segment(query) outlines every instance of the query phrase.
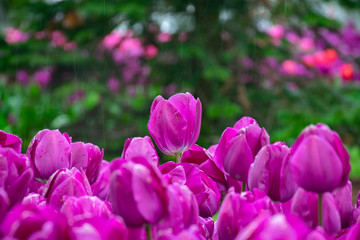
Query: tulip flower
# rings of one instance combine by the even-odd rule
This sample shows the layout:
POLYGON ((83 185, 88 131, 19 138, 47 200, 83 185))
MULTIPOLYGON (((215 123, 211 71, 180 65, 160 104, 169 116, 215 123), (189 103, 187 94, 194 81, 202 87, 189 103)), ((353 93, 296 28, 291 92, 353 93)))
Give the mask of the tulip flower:
POLYGON ((82 168, 85 172, 88 179, 91 184, 95 182, 99 174, 104 153, 104 150, 100 151, 98 147, 90 143, 75 142, 71 144, 71 162, 70 166, 80 169, 82 168))
POLYGON ((249 175, 248 184, 250 190, 257 188, 265 192, 272 200, 277 201, 286 202, 292 197, 296 190, 297 186, 294 181, 290 172, 289 158, 290 150, 285 143, 277 142, 276 143, 269 145, 263 147, 259 152, 256 157, 254 162, 251 166, 249 171, 249 175))
POLYGON ((346 239, 347 240, 358 240, 360 237, 360 222, 356 222, 350 229, 348 233, 345 236, 344 240, 346 239))
POLYGON ((46 204, 46 199, 41 195, 37 193, 30 193, 22 199, 22 204, 34 204, 40 206, 45 206, 46 204))
POLYGON ((107 197, 109 187, 110 171, 110 163, 107 161, 103 160, 101 164, 101 168, 100 171, 99 176, 97 179, 91 186, 92 191, 94 196, 96 196, 103 200, 105 200, 107 197))
POLYGON ((30 166, 29 160, 26 155, 20 154, 11 148, 9 147, 0 148, 0 189, 6 191, 9 202, 9 206, 11 206, 18 202, 21 202, 24 196, 28 193, 29 185, 33 177, 33 172, 30 166))
POLYGON ((8 147, 14 149, 17 153, 21 153, 21 148, 22 142, 20 138, 15 135, 8 133, 5 132, 0 130, 0 147, 8 147))
POLYGON ((311 125, 304 130, 303 130, 292 147, 290 159, 291 170, 298 185, 308 191, 319 193, 328 192, 343 186, 347 183, 348 177, 351 167, 349 161, 349 155, 336 132, 330 130, 328 126, 324 124, 318 124, 316 125, 311 125))
POLYGON ((265 129, 260 128, 255 120, 249 117, 243 117, 235 124, 233 128, 227 128, 223 133, 215 152, 214 160, 219 169, 228 174, 232 177, 247 184, 249 167, 253 162, 256 155, 262 147, 269 144, 269 136, 265 129))
POLYGON ((53 206, 57 209, 60 209, 63 204, 65 200, 66 196, 73 196, 78 197, 83 196, 92 195, 90 185, 86 176, 82 170, 81 172, 76 168, 72 168, 71 170, 67 169, 61 169, 55 172, 49 179, 46 184, 42 195, 47 199, 47 203, 53 206))
POLYGON ((207 218, 205 218, 199 217, 198 226, 201 231, 203 236, 207 239, 213 239, 214 231, 214 221, 211 217, 207 218))
POLYGON ((346 185, 333 191, 332 194, 335 200, 341 219, 341 224, 342 228, 346 228, 349 227, 353 219, 352 218, 353 211, 352 196, 352 186, 350 181, 348 181, 346 185))
POLYGON ((70 168, 71 142, 71 138, 65 133, 61 134, 59 130, 50 130, 46 129, 39 132, 32 140, 30 144, 26 153, 28 156, 33 166, 34 170, 35 178, 46 180, 57 170, 63 168, 70 168))
POLYGON ((4 236, 6 240, 7 239, 45 239, 64 240, 68 239, 68 228, 65 216, 59 213, 52 208, 47 206, 39 206, 32 204, 22 204, 18 205, 8 213, 3 221, 0 226, 0 236, 4 236))
POLYGON ((108 199, 112 206, 114 213, 120 215, 124 220, 127 226, 134 228, 141 227, 146 223, 154 224, 160 221, 167 213, 167 199, 166 184, 159 171, 155 166, 144 158, 134 158, 130 160, 120 159, 112 161, 110 168, 110 182, 108 199))
POLYGON ((137 157, 143 157, 148 158, 149 162, 153 162, 156 166, 158 165, 159 157, 151 140, 150 137, 146 136, 143 138, 138 137, 132 138, 130 138, 126 140, 122 154, 121 158, 129 159, 137 157))
MULTIPOLYGON (((291 212, 296 215, 302 218, 310 228, 315 228, 318 224, 319 219, 318 214, 318 195, 312 192, 308 192, 301 188, 299 188, 295 194, 292 201, 291 212)), ((331 234, 335 234, 340 230, 341 226, 341 220, 339 212, 335 201, 331 193, 325 193, 323 196, 323 209, 324 229, 327 233, 331 234)))
POLYGON ((199 99, 196 100, 190 93, 181 94, 174 95, 167 100, 160 96, 155 98, 152 104, 150 114, 150 119, 147 126, 150 133, 156 144, 163 153, 167 155, 177 155, 177 161, 180 161, 180 154, 193 146, 199 137, 201 122, 202 105, 199 99))
POLYGON ((128 237, 128 232, 123 220, 119 217, 104 218, 100 217, 94 217, 92 218, 86 218, 75 222, 70 231, 71 239, 76 240, 81 240, 85 239, 90 240, 110 240, 114 239, 123 240, 132 239, 128 237))
POLYGON ((255 218, 257 214, 256 210, 251 203, 242 198, 241 198, 240 194, 236 193, 231 189, 223 201, 218 214, 218 219, 215 224, 216 230, 218 234, 219 240, 225 240, 234 239, 238 232, 242 229, 248 224, 255 218))

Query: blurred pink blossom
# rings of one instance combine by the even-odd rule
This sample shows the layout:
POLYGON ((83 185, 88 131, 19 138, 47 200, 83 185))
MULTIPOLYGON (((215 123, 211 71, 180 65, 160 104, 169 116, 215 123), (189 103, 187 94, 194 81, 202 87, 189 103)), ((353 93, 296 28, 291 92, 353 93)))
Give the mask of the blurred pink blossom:
POLYGON ((107 86, 110 92, 112 92, 115 96, 118 93, 120 85, 118 79, 114 77, 112 77, 108 79, 107 86))
POLYGON ((159 33, 157 36, 157 41, 161 43, 171 42, 170 41, 172 40, 172 36, 171 34, 162 32, 163 33, 159 33))
POLYGON ((52 68, 48 67, 46 68, 44 68, 35 72, 33 76, 35 80, 41 87, 45 87, 50 83, 52 76, 52 68))
POLYGON ((114 50, 113 57, 116 62, 122 62, 124 59, 129 58, 136 57, 140 57, 144 54, 144 50, 141 42, 140 39, 134 38, 127 38, 121 42, 120 46, 114 50))
POLYGON ((284 32, 284 27, 280 25, 273 25, 268 31, 268 35, 272 37, 273 38, 277 39, 281 39, 284 35, 285 31, 284 32))
POLYGON ((58 30, 51 33, 51 45, 54 47, 59 47, 65 45, 67 41, 67 37, 64 34, 64 33, 58 30))
POLYGON ((73 42, 67 42, 63 47, 65 51, 72 51, 76 49, 77 47, 77 43, 73 42))
POLYGON ((25 33, 18 29, 10 27, 10 28, 5 29, 5 40, 8 44, 12 44, 26 42, 29 38, 29 34, 25 33))
POLYGON ((102 45, 107 49, 112 49, 117 45, 119 44, 122 39, 123 38, 121 34, 117 32, 113 32, 107 35, 106 35, 102 42, 102 45))
POLYGON ((35 39, 40 40, 44 39, 45 37, 46 39, 47 33, 44 31, 39 31, 35 33, 35 39))
POLYGON ((313 50, 315 46, 315 44, 313 40, 313 39, 307 37, 303 37, 305 38, 300 39, 299 46, 300 50, 305 51, 303 52, 307 52, 313 50))
POLYGON ((350 81, 354 79, 354 69, 352 65, 347 63, 345 63, 340 66, 340 72, 342 79, 346 81, 350 81))
POLYGON ((24 85, 27 84, 28 80, 28 73, 24 70, 19 70, 21 71, 17 71, 16 74, 16 80, 20 83, 24 85))
POLYGON ((305 69, 303 65, 300 64, 293 60, 287 60, 282 63, 282 69, 286 74, 293 75, 303 75, 301 74, 305 73, 305 69))
POLYGON ((150 59, 154 57, 158 54, 158 48, 156 46, 152 45, 147 45, 145 48, 145 58, 150 59))
POLYGON ((184 42, 187 41, 188 38, 187 33, 183 32, 181 32, 180 34, 179 32, 178 39, 180 42, 184 42))

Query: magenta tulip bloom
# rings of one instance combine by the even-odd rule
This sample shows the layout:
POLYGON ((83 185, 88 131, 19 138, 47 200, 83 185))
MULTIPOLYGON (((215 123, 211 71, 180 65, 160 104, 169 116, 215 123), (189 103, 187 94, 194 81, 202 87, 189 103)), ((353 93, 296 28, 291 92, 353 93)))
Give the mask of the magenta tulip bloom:
MULTIPOLYGON (((292 200, 291 212, 296 215, 302 218, 306 223, 309 227, 314 228, 318 225, 318 195, 315 193, 306 191, 300 187, 295 194, 292 200)), ((334 199, 331 193, 323 193, 323 214, 324 228, 327 233, 331 234, 335 234, 340 230, 341 226, 341 220, 339 212, 334 199)))
POLYGON ((93 217, 91 218, 86 218, 75 222, 70 231, 71 239, 76 240, 81 240, 85 239, 90 240, 113 240, 111 239, 125 240, 132 239, 128 237, 128 232, 123 220, 119 217, 104 218, 102 217, 93 217))
POLYGON ((277 142, 276 143, 269 145, 263 147, 259 152, 256 157, 254 162, 251 166, 249 171, 249 175, 248 184, 250 190, 257 188, 265 192, 272 200, 284 202, 290 199, 296 191, 297 187, 296 183, 294 181, 290 171, 289 158, 290 150, 285 143, 277 142))
POLYGON ((335 200, 336 204, 338 208, 341 219, 341 224, 342 228, 346 228, 349 227, 353 220, 353 214, 352 193, 352 186, 350 181, 348 181, 346 185, 333 191, 332 194, 335 200))
POLYGON ((356 222, 350 229, 348 233, 346 234, 344 238, 341 239, 348 240, 356 240, 360 239, 360 222, 356 222))
POLYGON ((79 197, 67 196, 60 210, 60 212, 64 213, 67 218, 69 223, 71 224, 75 222, 83 219, 96 217, 109 218, 112 216, 110 204, 107 202, 105 202, 94 196, 83 196, 79 197))
POLYGON ((216 229, 218 234, 219 240, 229 240, 234 239, 238 232, 242 229, 248 224, 257 216, 257 212, 251 203, 242 198, 241 198, 240 194, 234 192, 234 191, 230 190, 223 201, 219 211, 218 218, 215 224, 216 229))
POLYGON ((31 168, 29 160, 26 155, 20 154, 11 148, 7 147, 0 147, 0 188, 6 191, 9 201, 9 205, 11 206, 18 202, 22 201, 23 197, 27 194, 29 189, 29 185, 33 178, 33 172, 31 168))
POLYGON ((155 98, 152 104, 150 114, 150 119, 148 125, 148 129, 156 144, 163 153, 169 155, 175 155, 175 153, 181 153, 192 147, 196 142, 199 136, 200 131, 202 107, 199 99, 196 100, 190 93, 181 93, 174 95, 167 100, 160 96, 155 98))
POLYGON ((97 179, 91 186, 92 191, 94 196, 96 196, 103 200, 105 200, 107 197, 109 187, 110 175, 110 163, 104 160, 103 160, 101 164, 101 167, 99 176, 97 179))
POLYGON ((349 155, 336 132, 330 130, 329 127, 323 124, 317 124, 316 126, 311 125, 304 130, 299 136, 291 149, 291 154, 290 158, 291 170, 298 185, 306 190, 318 193, 322 193, 332 191, 337 188, 343 186, 347 183, 349 173, 351 169, 349 161, 349 155))
POLYGON ((269 144, 269 136, 265 129, 261 129, 255 120, 249 117, 243 117, 235 124, 233 128, 227 128, 223 133, 215 152, 214 160, 219 169, 230 175, 232 177, 243 182, 247 183, 249 167, 253 162, 256 155, 262 147, 269 144))
POLYGON ((9 212, 3 221, 0 226, 0 236, 4 236, 9 237, 7 239, 43 239, 66 240, 69 238, 68 233, 68 228, 65 216, 59 213, 50 207, 44 206, 39 206, 32 204, 22 204, 18 205, 9 212))
POLYGON ((32 140, 27 150, 27 154, 33 166, 34 170, 35 178, 38 178, 46 180, 57 170, 63 168, 70 168, 71 140, 66 133, 61 134, 59 130, 50 130, 46 129, 39 132, 32 140))
POLYGON ((22 142, 20 138, 15 135, 11 134, 5 132, 0 130, 0 146, 3 147, 7 147, 11 148, 18 153, 21 153, 21 148, 22 142))
POLYGON ((94 183, 99 175, 102 159, 103 161, 104 150, 100 151, 99 147, 96 146, 90 143, 75 142, 71 144, 71 162, 70 167, 75 167, 79 169, 83 169, 85 172, 90 184, 94 183))
POLYGON ((81 172, 76 168, 72 168, 71 170, 67 169, 61 169, 55 172, 49 179, 46 184, 42 195, 46 198, 48 203, 55 207, 56 209, 60 209, 63 204, 65 200, 66 196, 73 196, 78 197, 83 196, 92 195, 90 185, 86 176, 82 170, 81 172))
POLYGON ((32 204, 40 206, 45 206, 46 204, 46 199, 41 195, 37 193, 29 193, 28 195, 23 198, 22 204, 32 204))
POLYGON ((196 198, 189 188, 183 185, 175 183, 167 186, 168 198, 168 214, 165 219, 156 224, 153 229, 156 233, 163 231, 167 231, 171 230, 175 234, 177 234, 184 230, 189 228, 192 225, 197 224, 199 215, 199 210, 196 198))
POLYGON ((198 226, 200 230, 201 231, 203 236, 207 239, 213 239, 214 231, 214 221, 211 217, 207 218, 205 218, 199 217, 198 226))
POLYGON ((146 136, 143 138, 140 137, 130 138, 126 140, 122 154, 121 158, 129 159, 137 157, 144 157, 146 158, 157 166, 158 165, 159 157, 157 153, 150 137, 146 136))
POLYGON ((167 194, 165 181, 156 167, 145 158, 133 158, 131 161, 123 159, 118 159, 112 162, 110 168, 110 183, 108 199, 112 206, 113 212, 121 216, 124 220, 127 226, 134 228, 143 226, 146 223, 154 224, 160 221, 167 213, 167 194))

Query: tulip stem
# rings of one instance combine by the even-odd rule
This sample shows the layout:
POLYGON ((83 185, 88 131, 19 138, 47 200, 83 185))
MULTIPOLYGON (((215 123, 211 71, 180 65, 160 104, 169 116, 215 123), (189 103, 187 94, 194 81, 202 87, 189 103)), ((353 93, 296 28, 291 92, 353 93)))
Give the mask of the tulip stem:
POLYGON ((181 157, 181 152, 177 152, 176 154, 175 152, 176 162, 176 163, 180 163, 181 157))
POLYGON ((146 239, 148 240, 152 240, 151 226, 152 225, 148 224, 146 226, 146 239))
POLYGON ((320 193, 318 195, 318 224, 319 226, 323 226, 323 195, 324 194, 320 193))
POLYGON ((245 192, 246 190, 246 186, 247 188, 246 184, 247 186, 246 182, 242 182, 242 185, 241 192, 245 192))

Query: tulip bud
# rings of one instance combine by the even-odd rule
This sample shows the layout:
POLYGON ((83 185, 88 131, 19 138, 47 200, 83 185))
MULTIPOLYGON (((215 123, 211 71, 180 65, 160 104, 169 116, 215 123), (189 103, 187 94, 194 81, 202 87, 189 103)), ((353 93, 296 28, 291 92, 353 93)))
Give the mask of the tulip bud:
POLYGON ((158 165, 159 157, 151 140, 150 137, 146 136, 143 138, 138 137, 132 138, 130 138, 126 140, 122 154, 121 158, 129 159, 138 157, 142 157, 146 158, 157 166, 158 165))
POLYGON ((3 147, 7 147, 12 148, 15 152, 20 153, 21 153, 21 148, 22 142, 20 138, 15 135, 11 134, 5 132, 0 130, 0 146, 3 147))
POLYGON ((61 134, 59 130, 50 130, 46 129, 39 132, 32 140, 29 146, 26 154, 27 154, 33 166, 34 170, 35 178, 38 178, 46 180, 57 170, 63 168, 70 168, 71 140, 66 133, 61 134))
POLYGON ((249 171, 249 175, 248 184, 250 190, 257 188, 260 190, 265 192, 272 200, 277 201, 285 202, 291 198, 295 192, 297 188, 297 186, 293 179, 289 169, 290 167, 289 162, 289 158, 290 150, 285 143, 277 142, 276 143, 269 145, 263 147, 259 152, 256 157, 254 162, 251 166, 249 171))
MULTIPOLYGON (((292 201, 291 212, 296 215, 302 218, 310 228, 315 228, 318 224, 318 195, 315 193, 306 191, 300 187, 295 194, 292 201)), ((335 234, 340 230, 341 226, 341 221, 339 212, 337 208, 336 203, 331 193, 323 193, 323 209, 324 229, 327 233, 331 234, 335 234)))
POLYGON ((350 181, 348 181, 348 183, 344 186, 333 191, 332 194, 335 200, 336 204, 338 208, 341 219, 341 224, 342 228, 346 228, 349 227, 353 219, 352 213, 353 214, 352 193, 352 185, 350 181))
POLYGON ((260 128, 255 120, 249 117, 243 117, 235 124, 233 128, 227 128, 223 133, 215 152, 214 160, 219 169, 225 172, 234 178, 243 182, 247 183, 249 167, 253 162, 256 155, 262 147, 269 144, 269 136, 265 129, 260 128))
POLYGON ((0 148, 0 187, 6 191, 9 201, 9 205, 11 206, 18 202, 22 201, 23 197, 28 193, 29 185, 33 177, 33 172, 30 166, 29 160, 26 155, 20 154, 11 148, 6 147, 4 148, 0 148))
POLYGON ((90 143, 76 142, 71 144, 71 162, 70 167, 75 167, 79 169, 83 169, 87 176, 90 183, 91 184, 95 182, 99 174, 104 153, 104 150, 100 151, 98 147, 90 143))
POLYGON ((167 100, 160 96, 155 98, 152 104, 150 114, 150 119, 148 125, 148 129, 156 144, 163 153, 169 155, 175 155, 175 153, 181 153, 192 147, 196 142, 199 136, 200 131, 202 107, 199 99, 196 100, 190 93, 181 93, 174 95, 167 100))
POLYGON ((343 186, 347 183, 348 177, 351 167, 349 161, 349 155, 336 132, 330 130, 329 126, 322 124, 317 124, 316 126, 311 125, 303 130, 292 147, 290 159, 291 170, 298 185, 306 190, 318 193, 322 193, 332 191, 336 188, 343 186))
POLYGON ((61 169, 55 172, 49 179, 46 184, 43 192, 43 196, 48 200, 46 201, 57 209, 60 209, 63 204, 65 200, 66 196, 73 196, 78 197, 83 196, 92 195, 91 189, 88 181, 86 176, 83 171, 81 172, 76 168, 72 168, 71 170, 67 169, 61 169))
POLYGON ((64 240, 68 239, 68 228, 65 216, 59 213, 52 208, 47 206, 38 206, 34 204, 21 204, 12 209, 6 216, 0 226, 0 236, 8 237, 8 239, 45 239, 64 240))
POLYGON ((165 216, 167 212, 167 195, 165 182, 158 169, 144 158, 134 158, 130 161, 123 159, 118 159, 112 162, 110 168, 110 183, 108 199, 112 206, 114 213, 120 215, 124 220, 127 226, 135 228, 141 226, 146 223, 155 224, 165 216))

